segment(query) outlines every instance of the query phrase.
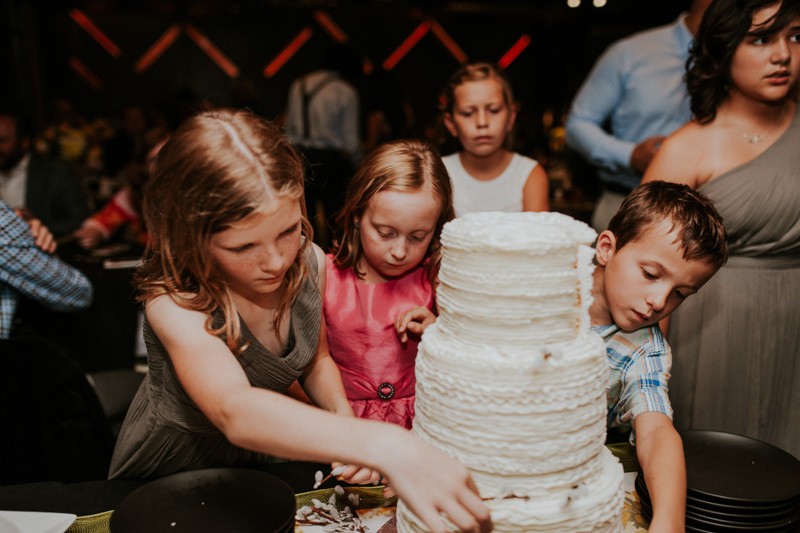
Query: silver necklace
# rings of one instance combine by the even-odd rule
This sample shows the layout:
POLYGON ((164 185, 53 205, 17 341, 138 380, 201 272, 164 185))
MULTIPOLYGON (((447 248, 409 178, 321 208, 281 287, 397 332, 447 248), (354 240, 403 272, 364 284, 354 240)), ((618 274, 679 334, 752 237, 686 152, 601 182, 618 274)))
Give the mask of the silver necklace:
POLYGON ((742 137, 747 143, 752 144, 757 144, 762 142, 776 130, 781 123, 783 118, 784 111, 786 107, 785 103, 781 109, 775 124, 770 130, 765 133, 761 134, 755 134, 741 133, 742 137))
POLYGON ((742 138, 750 144, 756 144, 762 142, 770 133, 764 134, 752 134, 742 133, 742 138))

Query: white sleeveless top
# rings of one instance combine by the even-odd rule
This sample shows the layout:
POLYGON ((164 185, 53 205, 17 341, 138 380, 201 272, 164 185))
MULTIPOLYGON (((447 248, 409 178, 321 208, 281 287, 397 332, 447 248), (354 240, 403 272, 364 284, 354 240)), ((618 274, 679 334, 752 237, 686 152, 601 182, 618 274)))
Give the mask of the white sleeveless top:
POLYGON ((455 153, 442 158, 452 183, 455 214, 458 217, 470 212, 487 211, 521 212, 523 205, 523 189, 528 177, 539 162, 528 157, 515 153, 505 170, 496 178, 484 181, 475 179, 464 168, 459 157, 459 153, 455 153))

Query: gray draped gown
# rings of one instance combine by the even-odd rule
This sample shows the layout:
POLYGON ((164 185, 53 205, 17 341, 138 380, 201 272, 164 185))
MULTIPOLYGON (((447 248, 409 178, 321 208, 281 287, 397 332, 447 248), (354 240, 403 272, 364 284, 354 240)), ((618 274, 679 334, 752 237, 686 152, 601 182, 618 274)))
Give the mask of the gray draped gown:
POLYGON ((670 395, 675 411, 675 424, 680 429, 711 429, 746 435, 769 442, 800 458, 800 112, 796 112, 791 126, 784 135, 758 157, 715 178, 698 189, 712 200, 723 217, 728 232, 731 256, 727 264, 695 295, 682 304, 672 316, 668 338, 673 349, 673 375, 670 381, 670 395))

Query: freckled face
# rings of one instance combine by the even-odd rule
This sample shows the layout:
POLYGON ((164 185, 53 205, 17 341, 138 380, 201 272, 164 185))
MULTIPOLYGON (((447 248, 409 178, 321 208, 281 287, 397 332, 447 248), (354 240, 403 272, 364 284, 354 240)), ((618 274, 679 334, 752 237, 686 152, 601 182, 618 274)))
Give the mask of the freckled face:
POLYGON ((254 214, 213 235, 210 242, 209 251, 217 266, 223 274, 231 290, 242 297, 253 300, 272 295, 278 295, 286 273, 295 260, 301 245, 301 208, 298 199, 279 197, 271 202, 266 211, 254 214))
POLYGON ((506 136, 513 126, 516 113, 505 100, 502 86, 496 79, 465 82, 454 90, 455 101, 452 112, 445 115, 445 124, 451 134, 459 139, 465 151, 477 157, 491 155, 503 147, 506 136))
MULTIPOLYGON (((739 92, 753 98, 764 101, 778 101, 785 98, 790 89, 796 85, 800 74, 800 18, 796 18, 780 31, 763 37, 752 34, 748 34, 736 49, 731 61, 730 72, 732 83, 732 92, 739 92)), ((751 32, 761 30, 781 6, 779 2, 754 12, 751 32)))
POLYGON ((359 231, 362 248, 362 257, 359 263, 359 270, 366 273, 365 280, 372 283, 381 283, 401 276, 418 265, 423 261, 435 231, 441 208, 441 202, 428 186, 412 192, 390 191, 382 191, 372 197, 359 221, 359 231))
POLYGON ((671 313, 689 296, 697 291, 714 273, 713 267, 703 260, 684 260, 677 231, 671 228, 671 221, 663 221, 645 230, 639 239, 628 243, 618 250, 606 242, 602 234, 598 242, 597 256, 598 264, 605 268, 599 304, 606 314, 607 323, 614 322, 624 331, 632 331, 655 324, 671 313))

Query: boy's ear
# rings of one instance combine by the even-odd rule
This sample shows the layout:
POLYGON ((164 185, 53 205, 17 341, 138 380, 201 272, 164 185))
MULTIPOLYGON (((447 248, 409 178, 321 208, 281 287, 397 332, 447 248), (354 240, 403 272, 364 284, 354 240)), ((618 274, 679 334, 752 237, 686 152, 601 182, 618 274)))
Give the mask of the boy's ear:
POLYGON ((595 247, 595 257, 598 265, 602 266, 606 266, 606 265, 616 251, 616 236, 609 230, 604 230, 598 237, 595 247))

